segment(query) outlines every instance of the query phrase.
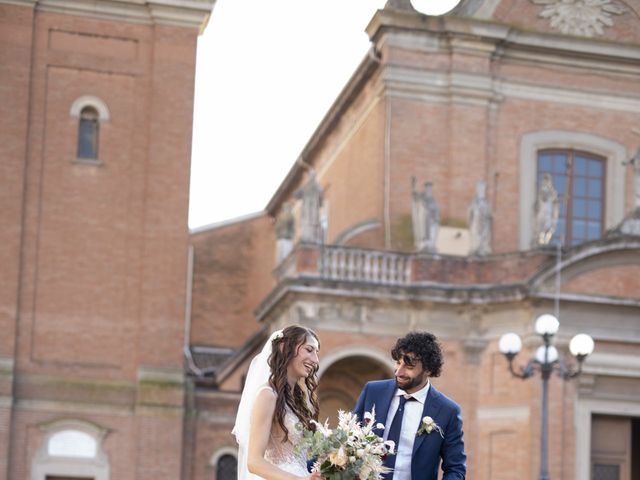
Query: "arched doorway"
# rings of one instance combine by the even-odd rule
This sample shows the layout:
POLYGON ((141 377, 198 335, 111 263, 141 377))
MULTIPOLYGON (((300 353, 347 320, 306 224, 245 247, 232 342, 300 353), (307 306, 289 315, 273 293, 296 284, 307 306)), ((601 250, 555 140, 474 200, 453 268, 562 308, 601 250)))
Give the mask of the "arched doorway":
POLYGON ((392 377, 392 370, 389 363, 382 363, 379 358, 357 354, 350 356, 345 356, 328 365, 321 373, 318 389, 318 396, 320 407, 319 419, 322 423, 329 417, 330 424, 336 426, 338 410, 349 411, 353 409, 361 391, 367 381, 386 379, 392 377))

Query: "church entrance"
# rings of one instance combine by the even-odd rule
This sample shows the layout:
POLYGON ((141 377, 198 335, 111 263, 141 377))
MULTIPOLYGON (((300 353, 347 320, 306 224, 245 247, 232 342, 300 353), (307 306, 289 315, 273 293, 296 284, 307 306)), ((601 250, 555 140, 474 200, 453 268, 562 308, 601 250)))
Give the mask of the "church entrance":
POLYGON ((387 368, 373 359, 362 356, 350 356, 337 361, 330 366, 321 376, 318 388, 318 397, 320 405, 319 419, 322 424, 328 417, 332 426, 337 424, 337 410, 349 411, 353 409, 361 391, 366 382, 374 380, 379 380, 391 378, 387 368))
POLYGON ((594 414, 592 418, 591 439, 591 480, 640 480, 640 418, 609 415, 600 415, 594 414))

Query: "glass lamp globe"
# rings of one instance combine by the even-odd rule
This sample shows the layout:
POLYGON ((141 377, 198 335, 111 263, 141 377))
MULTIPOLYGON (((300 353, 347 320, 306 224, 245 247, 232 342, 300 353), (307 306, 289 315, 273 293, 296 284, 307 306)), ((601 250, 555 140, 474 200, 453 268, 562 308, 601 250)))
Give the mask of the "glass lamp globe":
POLYGON ((499 343, 499 349, 501 353, 506 354, 515 354, 519 353, 522 347, 522 342, 520 338, 517 334, 513 333, 508 333, 501 336, 499 343))
POLYGON ((432 0, 410 0, 411 4, 415 10, 426 15, 435 16, 442 15, 450 11, 459 4, 461 0, 440 0, 436 1, 432 0))
POLYGON ((594 348, 594 342, 591 336, 584 334, 576 334, 570 342, 569 347, 571 354, 575 356, 582 356, 584 357, 589 355, 593 352, 594 348))
POLYGON ((543 314, 536 319, 535 326, 535 331, 540 335, 555 335, 559 328, 559 322, 557 318, 553 315, 549 314, 543 314))
POLYGON ((543 345, 536 350, 535 357, 536 361, 541 364, 548 363, 548 364, 553 363, 558 360, 558 352, 555 346, 552 345, 547 347, 543 345), (545 363, 545 349, 547 349, 547 357, 545 363))

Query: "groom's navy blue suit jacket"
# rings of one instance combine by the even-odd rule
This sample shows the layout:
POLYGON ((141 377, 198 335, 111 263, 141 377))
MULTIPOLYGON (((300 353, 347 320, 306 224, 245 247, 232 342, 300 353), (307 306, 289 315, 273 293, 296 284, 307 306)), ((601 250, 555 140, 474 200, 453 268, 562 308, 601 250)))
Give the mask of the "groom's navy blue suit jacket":
MULTIPOLYGON (((428 434, 424 433, 416 437, 413 449, 411 469, 411 480, 437 480, 439 460, 442 459, 443 480, 464 480, 466 473, 466 455, 464 449, 461 411, 459 406, 453 401, 438 391, 431 384, 429 388, 422 416, 430 416, 443 431, 444 438, 435 430, 428 434)), ((392 399, 396 390, 395 380, 372 381, 366 384, 357 402, 354 412, 361 420, 366 412, 371 412, 375 404, 376 422, 385 422, 392 399)), ((378 429, 377 434, 381 437, 384 432, 378 429)), ((418 429, 420 425, 415 425, 414 432, 418 429)))

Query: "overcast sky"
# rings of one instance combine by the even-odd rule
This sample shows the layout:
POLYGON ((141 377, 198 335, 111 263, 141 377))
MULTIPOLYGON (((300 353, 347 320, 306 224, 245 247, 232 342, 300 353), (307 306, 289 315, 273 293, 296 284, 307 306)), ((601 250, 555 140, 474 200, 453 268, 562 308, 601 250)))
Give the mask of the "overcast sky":
MULTIPOLYGON (((217 0, 209 24, 198 42, 193 133, 189 227, 194 228, 262 210, 282 181, 327 111, 370 48, 369 40, 364 30, 378 8, 382 8, 387 0, 217 0)), ((417 0, 433 3, 440 0, 417 0)))

